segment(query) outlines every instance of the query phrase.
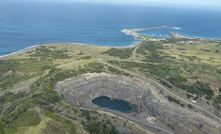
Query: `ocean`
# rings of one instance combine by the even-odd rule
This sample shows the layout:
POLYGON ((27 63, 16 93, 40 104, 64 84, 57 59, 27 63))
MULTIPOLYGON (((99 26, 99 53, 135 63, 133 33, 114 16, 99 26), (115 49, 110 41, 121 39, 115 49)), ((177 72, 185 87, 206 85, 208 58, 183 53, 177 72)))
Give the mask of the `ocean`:
POLYGON ((176 8, 145 6, 107 5, 80 3, 48 3, 44 2, 40 3, 28 2, 0 2, 0 55, 8 54, 36 44, 69 42, 75 42, 105 46, 126 46, 131 45, 137 42, 136 39, 121 32, 124 29, 144 28, 148 29, 142 33, 152 36, 167 37, 172 32, 176 32, 185 35, 197 37, 208 38, 221 39, 221 11, 207 11, 184 8, 176 8))

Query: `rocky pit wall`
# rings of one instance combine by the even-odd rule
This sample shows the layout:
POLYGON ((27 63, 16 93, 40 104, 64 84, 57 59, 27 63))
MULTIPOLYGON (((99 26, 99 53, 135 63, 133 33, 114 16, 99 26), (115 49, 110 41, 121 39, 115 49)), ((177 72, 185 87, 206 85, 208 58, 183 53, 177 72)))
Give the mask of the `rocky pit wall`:
POLYGON ((122 99, 136 105, 138 109, 137 113, 124 113, 117 111, 105 109, 105 110, 123 117, 133 121, 137 123, 143 127, 154 129, 156 133, 165 133, 194 134, 199 134, 203 133, 214 134, 221 134, 221 127, 220 122, 216 122, 202 114, 189 109, 183 108, 181 106, 171 103, 165 98, 161 89, 160 88, 150 84, 145 81, 138 78, 133 78, 128 76, 108 74, 104 73, 98 74, 86 74, 76 78, 67 79, 56 84, 55 90, 73 105, 77 105, 80 107, 95 109, 100 109, 90 101, 100 96, 106 96, 117 99, 122 99), (155 120, 149 120, 150 118, 155 120))

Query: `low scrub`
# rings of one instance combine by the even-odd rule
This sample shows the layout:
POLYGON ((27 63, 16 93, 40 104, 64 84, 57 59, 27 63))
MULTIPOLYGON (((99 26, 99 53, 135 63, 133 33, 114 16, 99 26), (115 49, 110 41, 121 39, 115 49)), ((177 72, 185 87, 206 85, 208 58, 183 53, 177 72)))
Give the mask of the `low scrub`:
POLYGON ((105 54, 109 54, 110 56, 119 57, 121 59, 125 59, 130 57, 131 56, 134 49, 135 48, 124 48, 120 49, 116 48, 111 48, 104 53, 105 54))

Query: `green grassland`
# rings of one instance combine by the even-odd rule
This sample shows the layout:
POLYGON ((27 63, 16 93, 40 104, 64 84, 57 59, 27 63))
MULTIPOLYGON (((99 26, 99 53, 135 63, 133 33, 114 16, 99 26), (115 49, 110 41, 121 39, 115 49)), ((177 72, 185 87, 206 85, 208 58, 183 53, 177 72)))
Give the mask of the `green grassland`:
POLYGON ((134 62, 124 61, 109 60, 108 62, 112 64, 138 73, 159 81, 163 84, 169 88, 175 88, 183 90, 187 92, 188 97, 193 97, 198 98, 202 97, 208 100, 214 100, 214 105, 218 108, 220 108, 220 101, 219 90, 221 86, 221 75, 220 71, 221 63, 221 52, 220 54, 221 47, 220 42, 216 41, 201 40, 199 39, 195 40, 191 40, 191 39, 183 41, 172 39, 171 40, 155 41, 147 41, 142 44, 137 50, 136 56, 137 61, 141 61, 144 63, 138 63, 134 62))
MULTIPOLYGON (((99 61, 98 55, 112 65, 144 75, 159 82, 171 90, 176 89, 186 91, 188 98, 195 99, 200 98, 204 98, 211 102, 218 109, 220 108, 221 100, 221 43, 217 41, 202 40, 198 39, 194 40, 180 40, 170 39, 172 40, 154 41, 146 41, 138 47, 135 54, 136 58, 134 61, 130 58, 135 51, 134 47, 130 48, 114 48, 91 46, 69 45, 51 45, 38 47, 23 53, 0 59, 0 134, 10 134, 14 133, 21 134, 26 134, 30 133, 37 134, 42 134, 46 133, 53 134, 69 134, 82 133, 117 134, 118 130, 115 127, 116 124, 124 124, 118 119, 114 119, 96 112, 97 111, 90 111, 71 106, 60 96, 53 90, 56 83, 65 79, 78 76, 87 73, 96 73, 105 72, 128 75, 128 74, 117 69, 106 65, 99 61), (26 84, 27 88, 22 88, 22 83, 26 84)), ((166 96, 169 101, 183 106, 183 104, 171 96, 166 96)))
MULTIPOLYGON (((87 73, 99 73, 103 72, 120 73, 119 71, 104 65, 96 61, 95 57, 88 52, 91 48, 95 49, 95 46, 74 46, 68 45, 66 46, 54 45, 52 46, 43 46, 27 51, 27 52, 11 56, 0 60, 0 94, 0 134, 27 134, 31 133, 36 134, 73 134, 80 133, 85 134, 89 133, 110 134, 115 134, 119 133, 113 124, 113 122, 123 125, 125 123, 117 118, 110 117, 107 115, 102 115, 94 111, 83 110, 77 107, 73 107, 63 100, 62 96, 59 96, 53 89, 56 83, 65 79, 78 76, 87 73), (16 90, 12 90, 20 83, 25 83, 29 90, 21 87, 16 90)), ((102 54, 108 50, 108 48, 100 47, 92 52, 99 54, 102 54)))
POLYGON ((107 54, 114 57, 119 57, 121 59, 125 59, 130 58, 134 49, 135 48, 111 48, 107 50, 104 54, 107 54))

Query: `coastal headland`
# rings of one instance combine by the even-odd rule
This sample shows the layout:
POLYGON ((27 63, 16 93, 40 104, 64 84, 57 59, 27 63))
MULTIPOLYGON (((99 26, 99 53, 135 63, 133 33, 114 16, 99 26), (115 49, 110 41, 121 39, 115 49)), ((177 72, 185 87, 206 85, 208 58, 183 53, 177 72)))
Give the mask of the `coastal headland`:
POLYGON ((219 134, 221 131, 221 114, 220 110, 221 98, 220 94, 221 90, 221 56, 220 52, 221 48, 221 42, 216 40, 203 39, 197 38, 189 38, 181 36, 164 39, 157 39, 138 34, 141 29, 123 31, 140 39, 139 43, 131 47, 118 48, 89 45, 85 45, 74 43, 66 43, 41 45, 30 48, 23 51, 0 58, 0 76, 1 80, 0 85, 0 132, 9 133, 44 133, 48 132, 59 133, 94 133, 98 132, 123 133, 179 133, 183 134, 190 133, 194 134, 209 133, 219 134), (106 96, 111 98, 124 100, 136 106, 136 111, 130 113, 126 113, 96 106, 91 101, 100 96, 106 96))

